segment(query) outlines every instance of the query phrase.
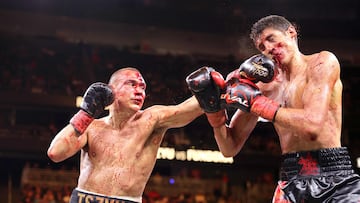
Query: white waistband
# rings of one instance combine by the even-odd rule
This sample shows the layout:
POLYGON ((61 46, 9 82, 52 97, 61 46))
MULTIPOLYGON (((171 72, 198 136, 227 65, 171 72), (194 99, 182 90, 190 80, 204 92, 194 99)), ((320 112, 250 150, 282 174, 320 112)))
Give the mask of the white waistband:
POLYGON ((76 188, 77 191, 87 193, 94 195, 101 196, 106 196, 106 197, 119 199, 133 201, 133 202, 142 203, 142 198, 141 196, 139 197, 122 196, 108 196, 103 194, 92 192, 78 188, 76 188))

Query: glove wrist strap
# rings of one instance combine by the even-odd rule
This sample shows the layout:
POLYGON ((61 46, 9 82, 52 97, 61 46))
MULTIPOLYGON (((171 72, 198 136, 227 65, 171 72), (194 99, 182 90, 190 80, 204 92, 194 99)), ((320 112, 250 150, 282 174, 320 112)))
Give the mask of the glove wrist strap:
POLYGON ((264 96, 258 96, 255 100, 251 107, 251 112, 258 116, 260 116, 263 118, 273 122, 275 121, 275 117, 277 112, 280 107, 280 104, 275 101, 268 98, 264 96))
POLYGON ((78 135, 79 135, 83 134, 86 129, 94 119, 93 117, 92 117, 86 112, 82 110, 80 110, 71 118, 70 123, 74 128, 74 129, 78 135))

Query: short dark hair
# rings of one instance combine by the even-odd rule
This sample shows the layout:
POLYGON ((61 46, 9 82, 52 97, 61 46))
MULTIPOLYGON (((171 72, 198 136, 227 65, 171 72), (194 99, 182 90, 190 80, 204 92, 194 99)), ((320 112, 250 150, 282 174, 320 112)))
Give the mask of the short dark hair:
POLYGON ((254 23, 251 29, 250 38, 255 42, 256 40, 263 31, 264 29, 268 28, 272 28, 285 32, 289 27, 293 25, 296 29, 296 26, 294 25, 285 18, 285 17, 277 15, 271 15, 264 17, 254 23))
POLYGON ((122 72, 130 70, 132 71, 139 72, 141 74, 139 70, 137 68, 133 67, 123 67, 125 68, 121 68, 115 71, 111 76, 109 80, 108 84, 110 84, 114 83, 117 79, 117 75, 122 74, 122 72))

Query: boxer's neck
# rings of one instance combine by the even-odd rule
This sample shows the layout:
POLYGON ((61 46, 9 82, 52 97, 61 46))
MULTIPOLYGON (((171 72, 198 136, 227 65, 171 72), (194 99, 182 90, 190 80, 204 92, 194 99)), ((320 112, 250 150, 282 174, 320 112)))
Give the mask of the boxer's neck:
POLYGON ((121 129, 125 124, 127 122, 137 113, 131 112, 127 112, 121 111, 123 112, 116 112, 118 113, 112 112, 110 112, 107 120, 108 124, 115 128, 121 129))

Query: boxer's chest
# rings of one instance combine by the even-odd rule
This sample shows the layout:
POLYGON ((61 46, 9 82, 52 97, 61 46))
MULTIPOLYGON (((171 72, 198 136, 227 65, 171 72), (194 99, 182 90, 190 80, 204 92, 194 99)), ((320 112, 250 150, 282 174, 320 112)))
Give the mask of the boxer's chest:
POLYGON ((117 160, 121 161, 126 156, 128 160, 132 157, 137 158, 138 154, 142 151, 152 129, 151 127, 140 121, 136 121, 126 124, 120 129, 108 127, 104 128, 99 127, 95 130, 93 130, 89 140, 89 154, 91 157, 103 160, 117 160))
POLYGON ((298 77, 294 79, 295 80, 285 82, 283 83, 283 87, 281 93, 281 103, 283 107, 294 108, 302 108, 303 106, 303 98, 304 90, 306 83, 306 78, 304 77, 298 77))

